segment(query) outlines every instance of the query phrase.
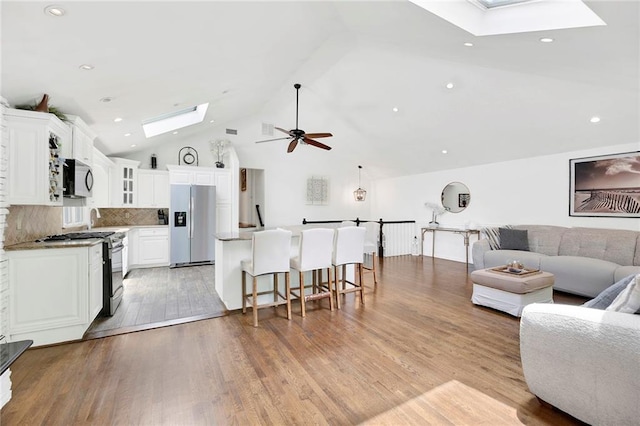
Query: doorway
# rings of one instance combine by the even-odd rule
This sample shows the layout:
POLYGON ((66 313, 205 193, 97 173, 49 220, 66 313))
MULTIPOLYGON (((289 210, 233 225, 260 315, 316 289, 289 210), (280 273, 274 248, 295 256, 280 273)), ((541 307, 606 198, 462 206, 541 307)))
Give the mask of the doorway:
POLYGON ((260 227, 264 226, 265 220, 264 211, 265 201, 264 178, 264 169, 259 169, 240 168, 240 184, 239 198, 239 228, 243 229, 260 227))

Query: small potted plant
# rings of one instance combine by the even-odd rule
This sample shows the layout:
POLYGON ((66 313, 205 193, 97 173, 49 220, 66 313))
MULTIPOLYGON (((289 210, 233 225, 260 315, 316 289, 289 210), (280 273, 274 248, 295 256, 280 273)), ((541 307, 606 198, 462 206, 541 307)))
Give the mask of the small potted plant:
POLYGON ((224 168, 225 166, 223 161, 227 145, 230 143, 228 140, 221 139, 221 140, 210 141, 211 148, 211 152, 212 152, 216 160, 215 164, 217 168, 224 168))
POLYGON ((438 227, 439 226, 439 222, 437 220, 438 216, 446 212, 446 209, 441 205, 437 203, 430 202, 426 202, 424 206, 432 210, 432 219, 429 223, 428 226, 434 228, 438 227))

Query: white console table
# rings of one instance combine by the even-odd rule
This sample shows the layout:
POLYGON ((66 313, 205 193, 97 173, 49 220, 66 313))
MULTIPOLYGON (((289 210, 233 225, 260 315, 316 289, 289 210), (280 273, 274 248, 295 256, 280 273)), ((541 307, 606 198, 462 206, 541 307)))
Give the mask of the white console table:
POLYGON ((432 232, 432 246, 431 257, 435 257, 435 248, 436 232, 446 232, 458 234, 462 235, 465 248, 465 259, 467 270, 468 271, 469 260, 468 257, 469 240, 471 235, 477 235, 479 239, 480 230, 476 230, 456 228, 434 227, 425 227, 421 229, 421 254, 424 255, 423 244, 424 246, 424 235, 428 232, 432 232))

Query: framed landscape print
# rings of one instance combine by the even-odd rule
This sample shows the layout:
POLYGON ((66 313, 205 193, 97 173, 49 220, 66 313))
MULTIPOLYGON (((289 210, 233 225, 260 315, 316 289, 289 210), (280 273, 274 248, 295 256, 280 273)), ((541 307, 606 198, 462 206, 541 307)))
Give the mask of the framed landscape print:
POLYGON ((570 193, 569 216, 623 217, 640 218, 640 151, 576 159, 570 159, 570 193))

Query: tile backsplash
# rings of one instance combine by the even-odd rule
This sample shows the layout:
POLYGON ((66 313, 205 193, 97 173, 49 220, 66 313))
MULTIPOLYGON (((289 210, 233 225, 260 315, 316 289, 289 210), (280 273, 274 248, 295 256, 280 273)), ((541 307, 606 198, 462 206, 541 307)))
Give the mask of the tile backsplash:
MULTIPOLYGON (((25 242, 33 241, 44 236, 64 233, 79 230, 86 229, 86 226, 71 228, 62 228, 62 207, 22 205, 16 205, 8 207, 7 225, 5 229, 4 240, 4 246, 25 242)), ((91 212, 94 222, 94 227, 148 225, 158 225, 158 209, 114 208, 100 208, 101 219, 95 219, 95 209, 91 212)), ((163 209, 167 218, 169 209, 163 209)))
MULTIPOLYGON (((99 208, 101 218, 96 220, 95 211, 91 213, 94 220, 94 227, 105 227, 126 225, 130 226, 155 225, 159 224, 158 219, 158 209, 140 208, 99 208)), ((168 217, 168 209, 162 209, 166 217, 168 217)))

